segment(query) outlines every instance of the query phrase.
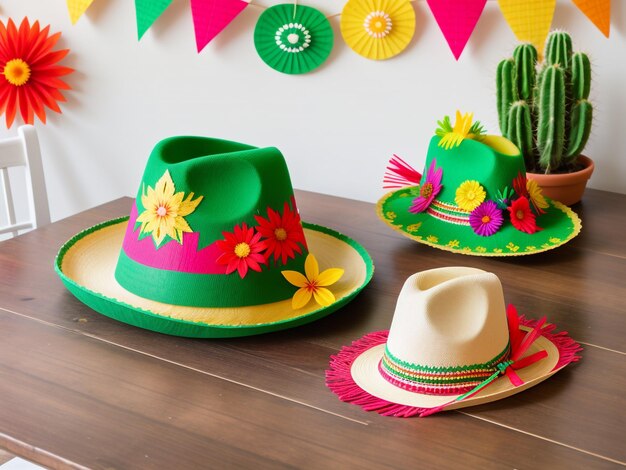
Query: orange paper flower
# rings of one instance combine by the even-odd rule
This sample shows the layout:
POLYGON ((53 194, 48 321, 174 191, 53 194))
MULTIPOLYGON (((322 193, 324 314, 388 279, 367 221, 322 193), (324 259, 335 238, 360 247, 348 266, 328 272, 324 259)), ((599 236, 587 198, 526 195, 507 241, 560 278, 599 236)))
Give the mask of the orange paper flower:
POLYGON ((66 100, 59 90, 70 89, 69 85, 58 78, 73 72, 73 69, 56 64, 69 53, 69 49, 52 51, 60 36, 61 32, 48 36, 50 26, 41 29, 38 20, 31 27, 28 18, 24 18, 18 29, 12 19, 9 19, 6 26, 0 19, 0 71, 5 79, 0 78, 0 113, 5 113, 7 128, 13 124, 18 108, 25 123, 33 124, 35 114, 44 124, 46 121, 45 106, 56 112, 61 113, 58 103, 66 100))

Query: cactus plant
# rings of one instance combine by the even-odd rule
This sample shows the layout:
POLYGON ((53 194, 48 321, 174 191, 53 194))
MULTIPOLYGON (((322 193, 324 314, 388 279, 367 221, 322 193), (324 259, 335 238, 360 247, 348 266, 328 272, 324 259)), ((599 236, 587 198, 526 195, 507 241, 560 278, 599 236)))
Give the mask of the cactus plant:
POLYGON ((554 31, 547 38, 544 62, 537 67, 537 50, 530 44, 521 44, 516 47, 513 57, 500 62, 496 77, 498 115, 501 132, 518 146, 524 157, 527 171, 534 172, 540 170, 546 173, 565 172, 573 168, 589 137, 592 122, 593 108, 589 100, 591 70, 589 58, 582 52, 572 53, 572 41, 568 32, 554 31))
POLYGON ((509 115, 508 138, 519 148, 521 153, 525 160, 525 167, 533 167, 534 163, 532 159, 533 151, 533 140, 531 114, 530 107, 526 101, 523 100, 513 103, 508 114, 509 115))

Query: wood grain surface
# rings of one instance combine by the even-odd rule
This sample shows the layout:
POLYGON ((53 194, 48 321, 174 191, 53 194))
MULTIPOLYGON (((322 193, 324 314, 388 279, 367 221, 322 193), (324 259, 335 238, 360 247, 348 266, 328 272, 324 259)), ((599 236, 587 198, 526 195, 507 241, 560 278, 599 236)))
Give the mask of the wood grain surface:
POLYGON ((53 271, 53 260, 60 245, 83 228, 128 213, 132 200, 123 198, 0 244, 0 447, 49 467, 134 468, 298 467, 303 468, 614 468, 626 464, 626 401, 622 392, 626 387, 626 243, 626 196, 588 189, 583 203, 574 207, 584 221, 582 234, 567 245, 543 254, 512 259, 466 257, 423 246, 392 231, 376 218, 373 205, 309 192, 296 192, 302 219, 336 229, 360 241, 372 255, 376 268, 373 282, 349 305, 321 321, 290 330, 260 336, 225 340, 201 340, 170 337, 126 325, 93 312, 68 293, 53 271), (450 265, 468 265, 495 272, 503 283, 506 300, 533 319, 544 315, 584 345, 583 359, 530 390, 501 401, 421 419, 386 418, 339 401, 323 384, 329 356, 366 333, 389 328, 397 295, 405 279, 416 271, 450 265))
POLYGON ((5 463, 14 458, 14 455, 7 453, 9 452, 2 451, 0 448, 0 464, 1 466, 4 462, 5 463))

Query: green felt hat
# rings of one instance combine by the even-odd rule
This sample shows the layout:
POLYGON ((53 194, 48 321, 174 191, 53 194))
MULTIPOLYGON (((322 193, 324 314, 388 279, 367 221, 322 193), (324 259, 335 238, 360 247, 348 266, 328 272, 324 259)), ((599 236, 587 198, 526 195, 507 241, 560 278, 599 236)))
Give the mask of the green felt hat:
POLYGON ((373 268, 371 258, 358 243, 330 229, 301 222, 285 160, 277 148, 258 148, 238 143, 202 137, 174 137, 159 142, 150 156, 130 216, 106 222, 79 233, 62 247, 56 261, 56 268, 67 288, 82 301, 99 312, 121 321, 152 330, 180 336, 203 337, 239 336, 277 330, 305 323, 326 315, 352 299, 371 279, 373 268))
POLYGON ((542 252, 560 246, 575 237, 581 229, 581 221, 575 213, 563 204, 544 197, 534 181, 527 180, 522 156, 515 145, 504 137, 484 135, 479 123, 471 124, 472 114, 462 116, 457 112, 457 121, 453 129, 447 116, 430 142, 423 174, 418 173, 399 157, 392 158, 385 178, 386 188, 398 188, 379 200, 377 210, 379 217, 395 230, 417 241, 443 250, 478 256, 517 256, 542 252))

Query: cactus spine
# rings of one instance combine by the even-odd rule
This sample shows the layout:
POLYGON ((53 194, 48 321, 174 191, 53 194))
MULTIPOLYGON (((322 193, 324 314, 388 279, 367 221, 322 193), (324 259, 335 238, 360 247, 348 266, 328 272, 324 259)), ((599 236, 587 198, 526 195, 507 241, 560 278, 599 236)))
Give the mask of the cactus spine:
POLYGON ((588 99, 591 79, 591 67, 587 55, 580 52, 572 53, 572 41, 568 33, 556 30, 547 37, 544 64, 536 71, 537 51, 531 44, 522 44, 516 47, 512 59, 503 60, 498 67, 497 85, 498 113, 501 132, 518 146, 524 157, 527 171, 535 171, 537 166, 547 173, 565 169, 575 162, 586 144, 590 133, 593 109, 588 99))
POLYGON ((528 102, 532 101, 536 75, 535 68, 537 60, 537 52, 534 46, 530 44, 522 44, 514 49, 514 58, 517 88, 519 98, 528 102))
POLYGON ((590 91, 591 73, 591 68, 589 59, 587 55, 580 52, 578 52, 572 55, 572 61, 571 74, 573 98, 576 100, 588 99, 590 91))
POLYGON ((591 127, 593 110, 591 103, 587 99, 582 99, 575 104, 572 110, 570 125, 570 134, 567 152, 564 159, 568 163, 573 163, 580 154, 586 144, 589 137, 591 127))
POLYGON ((554 65, 559 64, 565 70, 569 70, 570 62, 572 55, 572 43, 570 35, 563 31, 554 31, 548 36, 545 49, 545 61, 547 65, 554 65))
POLYGON ((499 124, 503 134, 506 134, 506 130, 508 127, 508 112, 512 103, 517 100, 517 88, 515 85, 515 62, 511 59, 506 59, 499 63, 497 71, 497 104, 498 108, 499 124))
POLYGON ((525 160, 525 166, 530 169, 534 169, 534 160, 531 158, 533 154, 533 140, 531 114, 530 107, 526 101, 522 100, 516 102, 511 106, 509 116, 509 125, 508 130, 509 138, 519 149, 525 160))
POLYGON ((548 172, 559 167, 564 149, 565 99, 565 82, 564 71, 558 63, 546 69, 539 87, 539 99, 537 105, 538 114, 537 137, 537 146, 539 150, 539 165, 548 172))

